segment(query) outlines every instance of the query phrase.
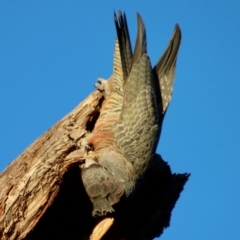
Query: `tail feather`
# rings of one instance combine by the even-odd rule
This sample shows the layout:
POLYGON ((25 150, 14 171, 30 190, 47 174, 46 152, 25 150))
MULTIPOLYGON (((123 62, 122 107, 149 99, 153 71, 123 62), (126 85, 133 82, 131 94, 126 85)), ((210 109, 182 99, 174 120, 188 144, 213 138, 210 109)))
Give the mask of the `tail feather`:
POLYGON ((165 51, 159 60, 154 68, 154 70, 157 76, 159 82, 161 95, 162 103, 162 107, 161 112, 164 114, 166 111, 169 104, 170 103, 173 89, 173 85, 175 76, 175 71, 177 56, 181 40, 181 32, 180 28, 178 24, 176 24, 172 37, 165 51))
POLYGON ((121 58, 123 71, 124 79, 125 80, 126 80, 130 72, 131 63, 132 59, 132 51, 130 39, 128 29, 127 21, 125 13, 123 15, 121 11, 119 11, 118 18, 115 12, 114 15, 114 20, 117 34, 120 51, 121 58))
POLYGON ((139 60, 143 55, 143 54, 147 52, 147 44, 146 33, 146 29, 143 21, 139 13, 137 13, 138 30, 136 40, 135 47, 132 59, 132 66, 133 66, 135 62, 139 60))

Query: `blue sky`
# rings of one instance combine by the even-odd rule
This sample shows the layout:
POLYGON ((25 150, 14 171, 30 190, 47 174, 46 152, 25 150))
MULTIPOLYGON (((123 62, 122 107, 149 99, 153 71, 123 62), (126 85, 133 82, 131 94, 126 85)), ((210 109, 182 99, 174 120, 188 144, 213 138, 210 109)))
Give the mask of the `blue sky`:
POLYGON ((115 32, 113 21, 113 10, 123 9, 127 15, 131 38, 134 43, 136 31, 136 10, 142 15, 147 29, 148 51, 154 65, 165 48, 171 36, 175 23, 179 23, 183 37, 178 59, 176 79, 173 97, 164 124, 158 151, 171 166, 173 172, 190 172, 192 175, 173 212, 170 228, 166 230, 161 239, 165 240, 240 239, 240 162, 239 158, 240 154, 240 101, 239 97, 240 87, 240 2, 236 0, 229 1, 205 0, 189 0, 175 1, 171 0, 153 1, 122 1, 0 1, 0 101, 1 105, 0 118, 0 170, 2 170, 31 143, 70 111, 94 90, 93 86, 98 77, 108 78, 112 71, 113 51, 115 32))

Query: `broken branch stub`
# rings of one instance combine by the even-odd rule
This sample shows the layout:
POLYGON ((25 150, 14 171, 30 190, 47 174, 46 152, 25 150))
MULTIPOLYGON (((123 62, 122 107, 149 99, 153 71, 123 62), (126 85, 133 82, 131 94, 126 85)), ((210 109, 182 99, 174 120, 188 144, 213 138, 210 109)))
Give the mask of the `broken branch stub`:
POLYGON ((34 142, 0 174, 0 239, 24 239, 27 235, 35 226, 52 203, 58 192, 65 172, 73 165, 80 163, 84 160, 84 151, 81 147, 81 141, 87 134, 87 125, 94 124, 93 117, 99 109, 102 96, 97 90, 71 112, 41 136, 34 142))

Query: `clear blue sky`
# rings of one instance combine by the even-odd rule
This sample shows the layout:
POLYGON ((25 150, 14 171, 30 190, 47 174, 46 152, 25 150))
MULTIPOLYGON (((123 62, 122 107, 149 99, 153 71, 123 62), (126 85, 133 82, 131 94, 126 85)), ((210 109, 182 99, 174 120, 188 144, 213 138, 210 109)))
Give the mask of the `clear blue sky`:
POLYGON ((0 170, 4 169, 10 161, 14 159, 32 142, 64 116, 93 91, 97 77, 110 77, 112 70, 114 40, 116 36, 113 21, 113 10, 121 9, 127 12, 130 34, 134 42, 136 31, 136 10, 141 14, 146 24, 148 41, 148 52, 154 65, 170 39, 175 23, 179 23, 182 30, 183 39, 178 59, 176 79, 173 98, 164 123, 163 131, 158 151, 171 166, 174 172, 190 172, 192 175, 173 212, 170 228, 166 230, 161 239, 166 240, 240 239, 240 130, 240 19, 240 0, 212 0, 191 0, 134 1, 102 1, 0 1, 0 101, 1 105, 0 118, 0 170))

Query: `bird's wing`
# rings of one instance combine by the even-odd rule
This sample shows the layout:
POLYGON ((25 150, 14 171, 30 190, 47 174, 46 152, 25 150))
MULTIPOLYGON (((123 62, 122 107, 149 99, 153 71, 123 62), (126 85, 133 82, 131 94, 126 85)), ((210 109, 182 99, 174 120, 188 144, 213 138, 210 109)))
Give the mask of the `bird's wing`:
POLYGON ((155 91, 154 90, 155 80, 151 65, 150 60, 146 53, 146 37, 144 24, 139 14, 138 15, 138 31, 135 50, 134 52, 131 70, 124 89, 123 105, 120 120, 114 125, 113 130, 117 144, 122 151, 126 159, 133 164, 138 176, 142 175, 145 171, 149 161, 154 151, 155 141, 157 140, 158 130, 158 110, 155 91))

